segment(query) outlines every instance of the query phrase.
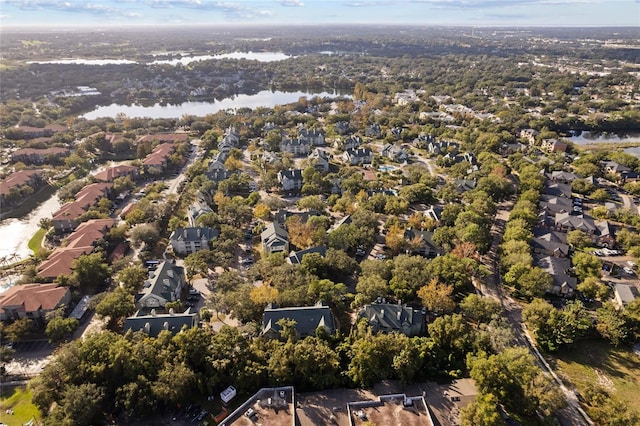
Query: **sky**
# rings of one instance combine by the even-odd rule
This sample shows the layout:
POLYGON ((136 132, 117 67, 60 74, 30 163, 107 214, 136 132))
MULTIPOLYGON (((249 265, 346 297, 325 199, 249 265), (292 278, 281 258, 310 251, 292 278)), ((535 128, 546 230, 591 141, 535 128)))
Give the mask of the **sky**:
POLYGON ((0 27, 22 27, 45 26, 71 27, 148 26, 158 27, 172 25, 204 24, 213 25, 258 25, 392 24, 491 26, 640 26, 640 0, 358 0, 165 0, 0 0, 0 27))

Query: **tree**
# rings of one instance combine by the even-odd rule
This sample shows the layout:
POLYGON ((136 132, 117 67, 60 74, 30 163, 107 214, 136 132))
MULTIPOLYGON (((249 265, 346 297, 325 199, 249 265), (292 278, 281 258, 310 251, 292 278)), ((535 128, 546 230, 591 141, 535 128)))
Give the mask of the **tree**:
POLYGON ((453 290, 453 286, 439 283, 434 277, 427 284, 418 290, 417 295, 420 299, 425 307, 432 312, 439 314, 448 313, 452 312, 456 306, 455 302, 452 297, 453 290))
POLYGON ((502 309, 498 302, 489 298, 481 297, 475 294, 470 294, 464 298, 460 304, 460 308, 462 309, 464 315, 477 323, 488 323, 497 316, 499 315, 502 309))
POLYGON ((609 288, 603 283, 599 277, 593 276, 588 276, 585 280, 578 284, 577 289, 582 294, 586 297, 590 299, 595 299, 597 298, 603 300, 608 296, 609 292, 609 288))
POLYGON ((571 231, 567 233, 567 242, 572 246, 578 249, 582 249, 593 245, 593 243, 589 237, 586 233, 578 229, 571 231))
POLYGON ((105 389, 93 383, 85 383, 78 385, 74 385, 70 384, 66 387, 60 403, 56 405, 47 417, 47 421, 55 424, 67 426, 78 425, 88 425, 95 424, 102 413, 102 406, 105 395, 105 389))
POLYGON ((83 255, 73 261, 72 266, 73 271, 72 278, 82 290, 86 293, 92 293, 95 288, 104 284, 110 276, 110 268, 104 261, 104 255, 100 252, 83 255))
POLYGON ((148 273, 146 269, 140 265, 129 265, 124 268, 117 273, 116 278, 116 282, 125 289, 128 293, 133 294, 137 292, 137 291, 148 277, 148 273))
POLYGON ((271 210, 269 206, 263 203, 260 203, 256 204, 253 211, 254 217, 259 218, 257 219, 267 220, 270 218, 271 214, 271 210))
POLYGON ((602 337, 611 342, 615 347, 627 342, 631 336, 629 324, 627 319, 623 313, 617 310, 611 301, 607 301, 602 306, 596 310, 596 329, 602 336, 602 337))
POLYGON ((580 252, 573 255, 572 261, 576 275, 578 276, 579 280, 584 281, 586 278, 591 276, 598 277, 600 276, 602 267, 602 263, 600 259, 593 255, 586 253, 580 252))
POLYGON ((356 285, 356 291, 357 293, 355 303, 358 307, 370 303, 380 297, 388 297, 391 293, 388 282, 379 275, 377 274, 368 274, 359 278, 359 279, 356 285))
POLYGON ((392 277, 389 283, 392 291, 397 298, 403 300, 410 300, 415 298, 417 291, 423 283, 427 282, 429 278, 427 271, 427 261, 423 258, 419 256, 399 255, 393 261, 392 277))
POLYGON ((77 319, 73 318, 65 318, 61 316, 56 316, 50 320, 47 324, 45 332, 51 344, 56 344, 61 342, 75 330, 79 324, 77 319))
POLYGON ((497 407, 497 398, 491 394, 486 395, 479 395, 468 405, 463 408, 460 413, 460 421, 461 426, 499 426, 506 425, 500 414, 497 407))
POLYGON ((518 263, 531 266, 533 262, 533 257, 531 256, 529 243, 527 241, 515 240, 510 240, 503 243, 500 248, 502 253, 500 259, 503 270, 509 270, 514 265, 518 263))
POLYGON ((133 297, 124 287, 116 287, 115 290, 107 294, 96 306, 96 312, 101 318, 109 317, 109 325, 111 329, 122 319, 133 314, 136 310, 133 297))
POLYGON ((132 241, 135 246, 140 246, 143 242, 148 248, 154 245, 160 240, 160 234, 157 228, 154 224, 146 223, 135 226, 130 232, 130 237, 132 241))

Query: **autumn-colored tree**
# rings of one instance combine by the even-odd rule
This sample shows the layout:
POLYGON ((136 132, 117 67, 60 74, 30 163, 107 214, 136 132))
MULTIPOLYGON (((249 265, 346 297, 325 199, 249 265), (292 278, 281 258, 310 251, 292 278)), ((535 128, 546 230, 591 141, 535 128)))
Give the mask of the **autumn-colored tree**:
POLYGON ((263 203, 258 203, 254 208, 253 212, 254 216, 255 217, 259 219, 266 220, 270 218, 271 214, 271 210, 269 206, 263 203))
POLYGON ((311 247, 313 244, 314 228, 311 224, 302 222, 299 216, 291 216, 287 221, 287 228, 290 242, 299 249, 305 249, 311 247))
POLYGON ((448 313, 453 311, 456 306, 455 302, 451 296, 453 292, 453 286, 439 283, 437 279, 431 279, 428 284, 420 288, 417 293, 424 306, 432 312, 441 313, 448 313))
POLYGON ((386 237, 386 244, 389 249, 393 254, 397 254, 401 253, 407 249, 407 243, 404 237, 404 230, 400 226, 396 225, 392 225, 387 232, 386 237))
POLYGON ((464 241, 460 241, 454 248, 451 253, 456 256, 460 258, 470 258, 478 261, 478 254, 476 245, 473 243, 464 241))
POLYGON ((267 284, 264 284, 251 290, 250 297, 251 301, 258 305, 265 305, 272 302, 276 301, 279 293, 277 289, 267 284))

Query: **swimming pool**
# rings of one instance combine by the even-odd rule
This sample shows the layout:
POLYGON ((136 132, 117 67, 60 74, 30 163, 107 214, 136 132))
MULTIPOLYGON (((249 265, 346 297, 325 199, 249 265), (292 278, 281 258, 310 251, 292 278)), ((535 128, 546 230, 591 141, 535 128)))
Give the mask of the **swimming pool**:
POLYGON ((393 171, 397 169, 397 167, 389 165, 379 166, 378 170, 384 172, 389 172, 393 171))

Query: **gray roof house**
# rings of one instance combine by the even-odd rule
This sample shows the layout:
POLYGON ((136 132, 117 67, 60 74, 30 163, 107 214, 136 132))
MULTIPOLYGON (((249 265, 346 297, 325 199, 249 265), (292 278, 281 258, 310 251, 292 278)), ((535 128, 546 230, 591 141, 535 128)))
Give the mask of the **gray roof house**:
POLYGON ((270 254, 280 252, 289 253, 289 247, 288 232, 277 223, 270 223, 261 234, 261 239, 264 253, 270 254))
POLYGON ((279 183, 281 184, 282 190, 286 191, 295 190, 301 189, 303 185, 303 181, 302 170, 298 169, 290 169, 288 170, 281 170, 277 175, 279 183))
POLYGON ((298 133, 298 137, 306 139, 310 142, 312 146, 321 146, 325 144, 325 137, 323 131, 319 130, 307 129, 303 127, 299 129, 298 133))
POLYGON ((382 156, 390 159, 396 162, 403 162, 407 161, 408 157, 408 153, 403 147, 392 144, 385 144, 381 153, 382 156))
POLYGON ((571 198, 572 193, 572 189, 570 184, 558 182, 552 182, 550 181, 544 189, 542 193, 552 196, 567 198, 571 198))
POLYGON ((198 218, 204 214, 211 213, 213 211, 206 201, 204 196, 200 191, 196 195, 196 200, 188 207, 187 212, 187 218, 190 226, 195 227, 198 218))
POLYGON ((637 288, 633 285, 617 283, 614 288, 614 296, 616 303, 620 309, 624 309, 625 306, 637 298, 640 298, 640 294, 637 288))
POLYGON ((337 141, 333 144, 335 148, 339 148, 343 150, 355 149, 362 145, 364 141, 360 136, 356 135, 351 135, 341 142, 337 141))
POLYGON ((286 228, 286 224, 287 220, 291 217, 296 216, 300 219, 301 223, 306 223, 310 217, 315 216, 320 216, 323 214, 320 212, 315 210, 301 211, 293 211, 286 209, 280 209, 275 213, 274 218, 274 222, 278 224, 284 228, 286 228))
POLYGON ((136 304, 139 309, 165 308, 166 303, 175 301, 179 299, 185 282, 184 269, 167 261, 163 261, 158 265, 156 269, 149 272, 149 278, 146 280, 140 293, 136 295, 135 300, 136 304))
POLYGON ((303 257, 308 254, 314 253, 318 253, 321 257, 325 257, 326 251, 327 250, 326 246, 317 246, 298 251, 291 251, 289 255, 286 259, 288 263, 293 264, 301 264, 303 257))
POLYGON ((563 232, 567 232, 578 229, 586 233, 587 235, 591 236, 597 231, 593 218, 587 215, 571 215, 568 213, 557 213, 555 217, 555 228, 563 232))
POLYGON ((396 304, 386 304, 388 303, 366 305, 358 312, 358 317, 366 319, 374 332, 399 332, 409 336, 415 336, 424 333, 425 329, 425 315, 420 311, 404 305, 396 304))
POLYGON ((315 148, 308 157, 310 164, 312 164, 315 169, 322 172, 329 172, 329 159, 327 153, 323 149, 315 148))
POLYGON ((210 241, 218 238, 219 232, 214 229, 206 227, 189 227, 185 228, 178 228, 170 235, 170 244, 176 254, 187 255, 202 250, 208 250, 210 241))
POLYGON ((409 229, 404 231, 404 239, 410 242, 415 241, 419 241, 419 245, 413 249, 413 253, 416 254, 431 258, 444 254, 444 250, 433 242, 433 236, 434 232, 430 231, 424 231, 409 229))
POLYGON ((575 292, 577 285, 577 278, 568 275, 568 271, 570 267, 570 260, 567 258, 561 258, 548 256, 538 259, 537 265, 551 275, 553 280, 551 293, 567 297, 571 297, 575 292))
POLYGON ((172 309, 168 314, 157 314, 153 308, 149 315, 139 311, 132 316, 125 319, 124 328, 125 334, 128 330, 137 331, 142 331, 151 337, 157 337, 161 331, 166 330, 175 335, 184 328, 193 328, 198 326, 198 314, 189 308, 183 313, 173 313, 172 309))
POLYGON ((441 216, 443 212, 443 207, 438 205, 433 205, 424 211, 424 215, 428 218, 435 221, 440 222, 441 216))
POLYGON ((280 151, 284 153, 290 153, 298 156, 303 155, 307 155, 310 153, 312 145, 310 141, 306 139, 302 138, 296 138, 292 139, 283 139, 280 144, 280 151))
POLYGON ((569 254, 570 247, 567 242, 566 234, 561 232, 542 228, 534 228, 534 236, 531 241, 531 245, 532 249, 535 254, 541 254, 546 256, 563 257, 567 257, 569 254))
POLYGON ((570 213, 573 209, 573 205, 571 199, 552 195, 542 194, 540 197, 539 205, 539 209, 548 211, 552 213, 570 213))
POLYGON ((574 180, 578 179, 578 176, 571 172, 561 171, 552 171, 550 178, 553 182, 568 183, 570 184, 574 180))
POLYGON ((264 309, 261 334, 268 338, 279 338, 281 327, 276 323, 281 319, 290 319, 296 322, 296 330, 300 338, 315 335, 316 331, 319 327, 323 327, 327 333, 331 335, 335 333, 336 329, 336 321, 329 307, 321 303, 317 303, 315 306, 303 307, 275 308, 269 305, 264 309))
POLYGON ((344 152, 342 157, 345 162, 349 164, 354 165, 370 164, 373 159, 373 153, 371 149, 367 148, 360 148, 356 149, 350 149, 344 152))

